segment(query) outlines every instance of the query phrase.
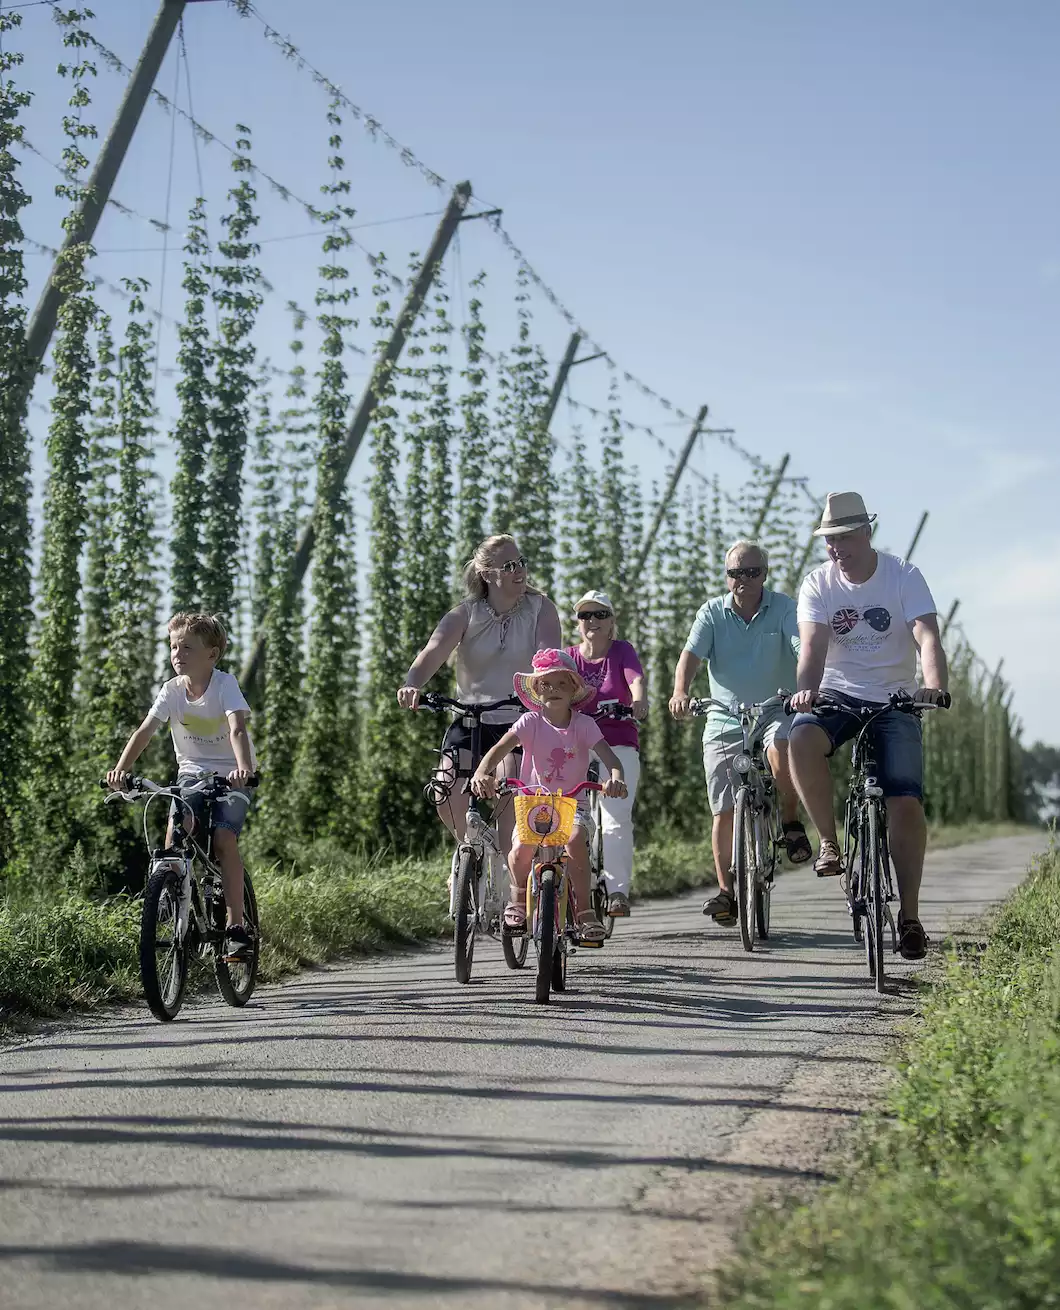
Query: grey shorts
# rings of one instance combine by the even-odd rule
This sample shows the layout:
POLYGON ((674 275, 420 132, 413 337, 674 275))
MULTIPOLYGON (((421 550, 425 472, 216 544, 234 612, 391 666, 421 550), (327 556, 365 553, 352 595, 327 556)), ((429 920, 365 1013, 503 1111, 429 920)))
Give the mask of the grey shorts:
MULTIPOLYGON (((238 836, 244 825, 250 806, 250 795, 246 792, 233 790, 223 797, 211 803, 201 793, 184 796, 185 804, 191 809, 195 822, 195 830, 200 842, 205 840, 209 832, 218 829, 226 829, 238 836)), ((178 776, 177 785, 182 787, 194 785, 199 779, 195 774, 183 774, 178 776)), ((178 822, 178 810, 186 815, 187 811, 173 802, 171 806, 171 817, 178 822)))
MULTIPOLYGON (((742 733, 737 730, 709 739, 704 734, 703 747, 704 769, 711 813, 715 815, 733 810, 735 803, 735 793, 739 780, 732 767, 732 762, 742 749, 743 743, 742 733)), ((768 749, 774 742, 787 740, 793 717, 778 713, 766 717, 760 724, 759 730, 764 749, 768 749)))

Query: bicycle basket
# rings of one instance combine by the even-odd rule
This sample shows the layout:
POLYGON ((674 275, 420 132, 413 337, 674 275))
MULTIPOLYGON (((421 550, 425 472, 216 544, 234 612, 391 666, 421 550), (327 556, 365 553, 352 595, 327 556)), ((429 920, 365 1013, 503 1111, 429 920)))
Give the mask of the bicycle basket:
POLYGON ((550 847, 565 846, 573 831, 577 807, 576 800, 561 793, 551 793, 540 791, 534 795, 522 794, 514 797, 517 834, 523 844, 550 847))

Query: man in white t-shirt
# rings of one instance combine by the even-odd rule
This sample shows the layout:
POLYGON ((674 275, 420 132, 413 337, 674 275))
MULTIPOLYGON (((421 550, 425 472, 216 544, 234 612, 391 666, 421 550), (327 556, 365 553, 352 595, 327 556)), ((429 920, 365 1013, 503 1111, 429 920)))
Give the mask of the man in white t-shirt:
MULTIPOLYGON (((830 561, 811 572, 802 583, 797 608, 800 642, 796 692, 791 705, 798 713, 791 730, 789 746, 793 776, 803 802, 822 839, 815 868, 820 877, 844 873, 837 837, 828 757, 861 729, 857 709, 887 702, 895 692, 905 692, 919 702, 937 704, 943 700, 949 678, 933 598, 919 570, 902 559, 873 549, 871 538, 873 520, 858 492, 830 493, 817 535, 824 537, 830 561), (844 709, 812 711, 819 694, 844 709), (917 687, 916 666, 919 649, 923 686, 917 687)), ((919 918, 918 900, 926 845, 926 824, 923 806, 923 756, 920 721, 915 715, 892 710, 877 720, 873 728, 879 783, 887 800, 889 845, 901 901, 898 924, 899 948, 905 959, 922 959, 928 942, 919 918)))

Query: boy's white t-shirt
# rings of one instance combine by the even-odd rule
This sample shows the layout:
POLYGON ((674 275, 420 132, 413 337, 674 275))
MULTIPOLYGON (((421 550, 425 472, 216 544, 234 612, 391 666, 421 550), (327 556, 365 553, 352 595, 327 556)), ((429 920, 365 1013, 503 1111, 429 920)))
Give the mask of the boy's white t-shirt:
POLYGON ((798 598, 797 620, 828 625, 831 632, 821 690, 835 690, 866 701, 883 702, 900 689, 911 695, 916 689, 917 648, 910 626, 914 620, 937 611, 925 579, 916 567, 893 555, 877 551, 877 566, 872 578, 861 584, 848 581, 832 560, 812 571, 803 581, 798 598))
MULTIPOLYGON (((251 712, 235 676, 215 668, 203 696, 196 698, 189 697, 185 676, 175 677, 164 684, 150 710, 150 715, 162 723, 169 721, 179 772, 225 774, 238 767, 231 744, 228 714, 237 711, 251 712)), ((258 768, 252 742, 250 746, 252 767, 258 768)))

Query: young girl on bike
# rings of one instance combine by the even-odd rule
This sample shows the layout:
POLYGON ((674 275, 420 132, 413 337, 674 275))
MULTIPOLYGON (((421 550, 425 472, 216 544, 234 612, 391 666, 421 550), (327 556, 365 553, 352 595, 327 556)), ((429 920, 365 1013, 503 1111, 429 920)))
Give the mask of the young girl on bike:
MULTIPOLYGON (((495 768, 518 745, 523 751, 520 780, 528 786, 538 786, 548 791, 569 793, 586 778, 590 753, 594 750, 610 773, 603 794, 618 797, 626 794, 622 763, 603 737, 597 722, 575 709, 593 695, 567 652, 549 648, 534 655, 531 672, 514 675, 515 691, 528 710, 484 756, 472 779, 472 789, 479 797, 490 798, 496 794, 495 768)), ((579 907, 578 930, 584 941, 604 941, 604 929, 590 905, 588 848, 583 823, 577 822, 566 849, 572 886, 579 907)), ((512 876, 511 899, 504 912, 504 929, 515 936, 526 931, 525 888, 536 846, 521 843, 514 836, 508 865, 512 876)))

